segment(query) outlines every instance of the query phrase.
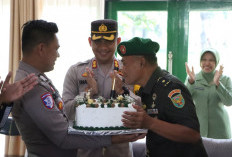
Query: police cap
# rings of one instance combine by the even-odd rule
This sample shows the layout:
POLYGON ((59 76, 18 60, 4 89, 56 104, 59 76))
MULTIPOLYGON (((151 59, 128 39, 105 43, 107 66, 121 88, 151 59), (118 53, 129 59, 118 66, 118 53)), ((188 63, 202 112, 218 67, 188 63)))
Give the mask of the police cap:
POLYGON ((103 39, 112 41, 113 40, 114 40, 117 34, 118 30, 118 26, 117 21, 109 19, 104 19, 102 20, 97 20, 92 22, 91 25, 91 39, 94 40, 103 39))

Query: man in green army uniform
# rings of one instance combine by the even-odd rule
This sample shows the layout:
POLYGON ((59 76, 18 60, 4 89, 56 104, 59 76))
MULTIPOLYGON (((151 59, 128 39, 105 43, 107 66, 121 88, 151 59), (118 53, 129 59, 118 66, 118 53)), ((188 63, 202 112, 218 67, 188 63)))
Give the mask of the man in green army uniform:
POLYGON ((122 42, 117 46, 118 53, 122 56, 123 68, 123 75, 127 84, 137 84, 141 86, 138 94, 141 98, 143 107, 135 105, 134 108, 139 112, 125 112, 123 122, 126 127, 133 128, 144 128, 148 129, 148 132, 146 140, 147 150, 147 156, 152 157, 156 156, 159 157, 197 157, 195 156, 203 157, 207 156, 206 152, 202 143, 199 131, 199 123, 196 114, 195 107, 188 89, 184 85, 184 84, 175 77, 159 67, 157 61, 156 53, 159 49, 159 44, 149 39, 145 39, 136 37, 128 41, 122 42))

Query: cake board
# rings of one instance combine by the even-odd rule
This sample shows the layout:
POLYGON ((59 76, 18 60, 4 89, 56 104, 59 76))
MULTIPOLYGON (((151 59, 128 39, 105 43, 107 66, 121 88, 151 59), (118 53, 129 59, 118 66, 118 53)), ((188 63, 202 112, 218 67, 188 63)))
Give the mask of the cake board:
POLYGON ((132 134, 134 134, 147 133, 147 129, 135 129, 113 130, 98 130, 96 131, 82 130, 75 129, 71 126, 69 126, 68 131, 69 134, 73 134, 86 135, 99 136, 114 135, 132 134))

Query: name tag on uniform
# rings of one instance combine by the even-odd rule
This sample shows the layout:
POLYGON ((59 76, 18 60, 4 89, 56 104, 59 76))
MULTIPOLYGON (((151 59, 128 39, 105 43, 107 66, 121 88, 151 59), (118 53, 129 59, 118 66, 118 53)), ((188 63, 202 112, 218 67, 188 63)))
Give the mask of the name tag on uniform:
POLYGON ((79 80, 79 84, 87 84, 87 80, 79 80))
POLYGON ((204 88, 202 87, 194 87, 194 89, 200 90, 204 90, 204 88))
POLYGON ((158 109, 147 109, 147 114, 150 114, 148 115, 153 114, 158 114, 158 109))

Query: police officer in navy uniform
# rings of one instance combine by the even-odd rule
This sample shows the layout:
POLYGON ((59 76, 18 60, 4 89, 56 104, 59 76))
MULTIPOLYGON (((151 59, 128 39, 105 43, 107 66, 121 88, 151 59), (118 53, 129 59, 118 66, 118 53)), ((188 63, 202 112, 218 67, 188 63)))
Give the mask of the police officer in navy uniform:
POLYGON ((59 47, 59 43, 56 34, 58 31, 57 25, 54 23, 41 20, 34 20, 25 23, 23 27, 22 42, 23 57, 15 76, 16 81, 20 80, 29 74, 34 72, 38 78, 38 84, 15 103, 12 113, 18 128, 27 148, 29 156, 50 157, 76 157, 78 148, 94 148, 106 146, 116 143, 133 141, 137 139, 136 135, 131 135, 125 136, 121 135, 115 136, 90 136, 74 134, 69 134, 68 132, 69 122, 66 116, 63 108, 64 104, 58 92, 50 80, 44 73, 54 69, 55 62, 59 55, 58 51, 59 47))
MULTIPOLYGON (((69 119, 70 120, 74 120, 75 114, 75 107, 77 104, 75 97, 89 90, 92 98, 96 98, 101 96, 109 100, 112 87, 112 73, 116 72, 115 77, 118 80, 115 86, 116 94, 123 94, 128 91, 124 88, 122 90, 122 83, 120 86, 120 76, 122 67, 122 63, 115 56, 115 52, 118 44, 120 43, 121 39, 118 35, 118 26, 117 21, 109 19, 105 19, 101 20, 98 20, 91 22, 91 35, 88 39, 89 43, 91 47, 95 57, 92 58, 84 62, 79 62, 71 66, 68 71, 65 77, 63 88, 63 94, 62 96, 64 100, 66 113, 69 119)), ((132 153, 130 150, 129 143, 124 143, 122 144, 117 144, 110 146, 102 148, 92 149, 79 149, 78 155, 82 157, 117 157, 122 155, 125 157, 132 157, 132 153)))
POLYGON ((138 112, 125 112, 123 122, 126 127, 135 128, 144 128, 149 129, 146 140, 147 150, 147 157, 205 157, 207 154, 204 148, 199 132, 199 124, 192 98, 188 90, 181 81, 180 81, 174 76, 163 70, 158 66, 157 61, 156 53, 159 49, 159 44, 149 39, 135 37, 131 40, 120 43, 117 48, 118 52, 122 57, 123 65, 123 72, 126 83, 131 84, 137 84, 141 86, 138 94, 141 96, 142 102, 142 106, 135 105, 134 108, 136 108, 138 112))

